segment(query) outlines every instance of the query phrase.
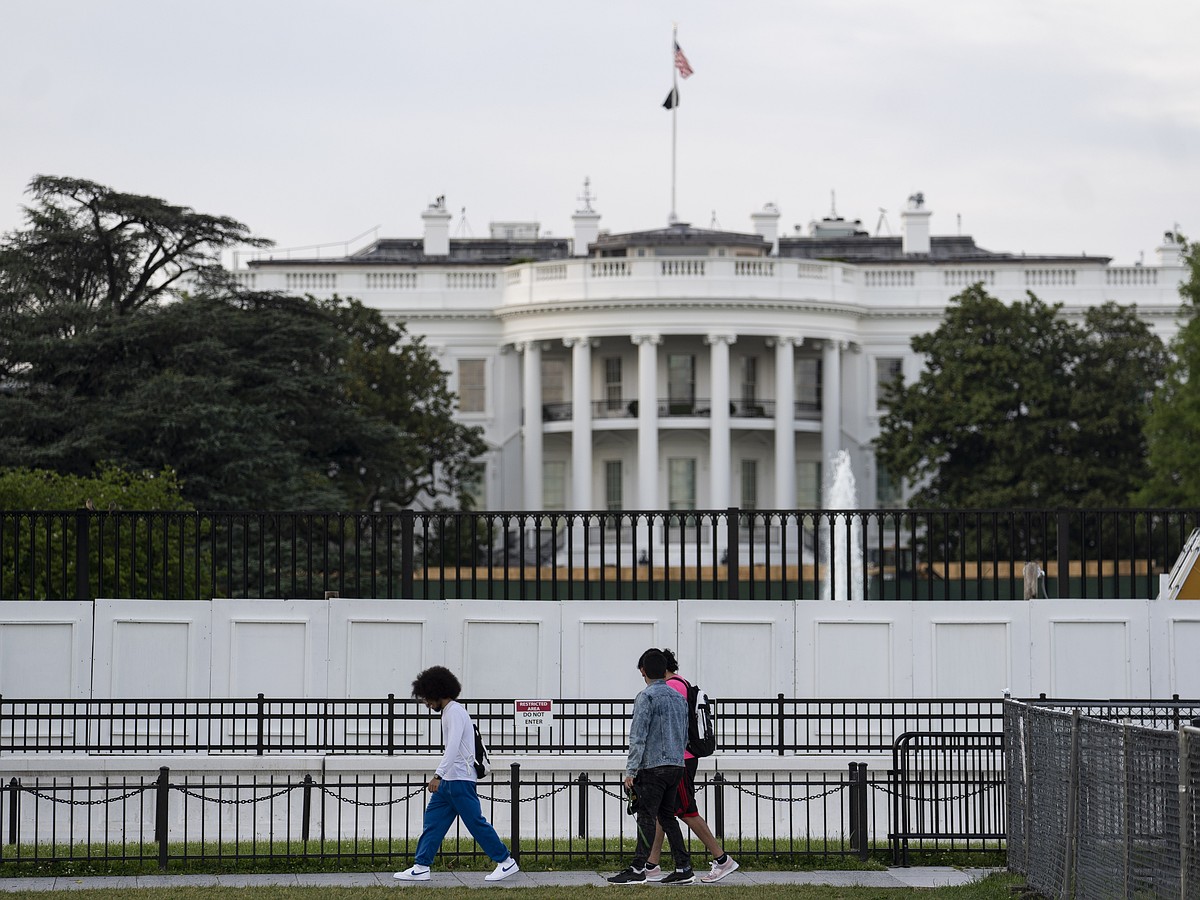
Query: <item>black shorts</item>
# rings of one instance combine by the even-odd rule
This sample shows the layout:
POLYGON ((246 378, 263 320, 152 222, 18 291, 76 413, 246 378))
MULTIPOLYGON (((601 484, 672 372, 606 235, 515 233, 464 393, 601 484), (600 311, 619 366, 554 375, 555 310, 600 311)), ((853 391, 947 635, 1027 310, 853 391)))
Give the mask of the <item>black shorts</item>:
POLYGON ((695 793, 694 789, 695 777, 698 767, 698 758, 685 758, 685 775, 680 781, 678 787, 675 813, 676 817, 683 818, 695 817, 699 815, 695 800, 695 793))

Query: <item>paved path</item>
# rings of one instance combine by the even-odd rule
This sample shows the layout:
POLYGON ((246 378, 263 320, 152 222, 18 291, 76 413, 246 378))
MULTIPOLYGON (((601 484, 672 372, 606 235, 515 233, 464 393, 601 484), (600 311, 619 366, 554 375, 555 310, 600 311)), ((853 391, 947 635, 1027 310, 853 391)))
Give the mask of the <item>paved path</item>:
MULTIPOLYGON (((402 890, 418 890, 423 887, 533 887, 591 885, 607 886, 606 873, 586 871, 568 872, 522 872, 499 883, 484 882, 484 872, 435 872, 428 883, 399 883, 392 876, 392 872, 360 873, 98 876, 90 877, 0 878, 0 892, 195 886, 249 887, 256 886, 387 886, 402 890)), ((715 885, 695 884, 704 888, 718 888, 725 885, 806 884, 900 888, 925 888, 965 884, 981 879, 995 869, 958 869, 950 867, 912 867, 873 871, 736 871, 715 885)))

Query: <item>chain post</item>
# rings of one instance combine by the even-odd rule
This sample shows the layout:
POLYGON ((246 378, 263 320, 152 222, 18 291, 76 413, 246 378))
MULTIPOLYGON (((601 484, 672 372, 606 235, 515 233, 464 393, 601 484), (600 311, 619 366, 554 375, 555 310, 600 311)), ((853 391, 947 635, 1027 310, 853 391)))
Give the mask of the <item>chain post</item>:
POLYGON ((577 780, 579 787, 579 800, 578 804, 579 814, 579 837, 586 840, 587 834, 587 826, 588 810, 587 803, 588 777, 586 773, 581 773, 577 780))
POLYGON ((257 694, 257 726, 256 755, 263 756, 265 752, 264 738, 265 734, 265 694, 261 692, 257 694))
POLYGON ((849 766, 849 815, 850 847, 859 860, 867 861, 869 853, 869 847, 867 823, 867 795, 866 764, 851 762, 849 766))
POLYGON ((159 769, 160 774, 156 782, 156 801, 155 838, 158 844, 158 860, 160 871, 166 871, 168 863, 168 821, 169 799, 169 767, 164 766, 159 769))
POLYGON ((311 806, 311 802, 313 782, 311 774, 306 773, 303 780, 302 803, 302 841, 307 843, 310 839, 311 806))
POLYGON ((8 844, 17 845, 19 838, 19 812, 20 784, 17 778, 13 776, 8 785, 9 795, 9 825, 8 844))
POLYGON ((513 762, 510 767, 510 789, 511 799, 510 822, 510 856, 519 863, 520 859, 520 800, 519 796, 520 784, 520 764, 513 762))

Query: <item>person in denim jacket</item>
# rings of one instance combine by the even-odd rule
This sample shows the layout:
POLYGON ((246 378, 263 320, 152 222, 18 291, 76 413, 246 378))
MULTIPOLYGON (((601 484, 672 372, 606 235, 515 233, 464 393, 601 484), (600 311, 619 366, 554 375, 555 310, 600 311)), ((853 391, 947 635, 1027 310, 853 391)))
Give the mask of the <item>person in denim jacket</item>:
POLYGON ((657 648, 644 652, 637 665, 647 685, 636 697, 629 737, 629 749, 624 780, 625 788, 636 793, 637 837, 635 855, 630 867, 607 880, 614 884, 640 884, 646 881, 645 869, 657 823, 662 827, 674 857, 675 871, 662 883, 689 884, 695 880, 689 856, 675 814, 678 784, 685 774, 684 757, 688 729, 686 700, 664 682, 667 663, 665 655, 657 648))

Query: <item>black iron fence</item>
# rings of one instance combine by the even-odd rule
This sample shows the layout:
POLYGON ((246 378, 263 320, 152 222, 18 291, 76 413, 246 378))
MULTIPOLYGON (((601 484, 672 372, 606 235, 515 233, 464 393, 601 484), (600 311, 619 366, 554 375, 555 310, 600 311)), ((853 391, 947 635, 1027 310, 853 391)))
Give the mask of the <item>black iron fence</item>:
POLYGON ((1159 575, 1169 570, 1190 532, 1200 524, 1200 510, 728 510, 718 511, 399 513, 47 511, 0 511, 0 600, 123 598, 141 599, 320 598, 330 594, 360 598, 576 600, 635 599, 810 599, 819 598, 1017 600, 1027 597, 1024 567, 1033 562, 1042 573, 1034 592, 1056 598, 1145 598, 1157 595, 1159 575))

